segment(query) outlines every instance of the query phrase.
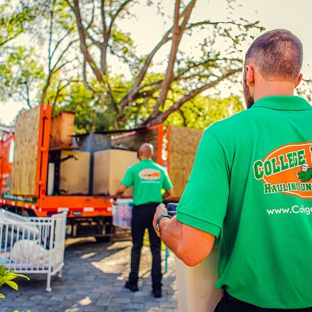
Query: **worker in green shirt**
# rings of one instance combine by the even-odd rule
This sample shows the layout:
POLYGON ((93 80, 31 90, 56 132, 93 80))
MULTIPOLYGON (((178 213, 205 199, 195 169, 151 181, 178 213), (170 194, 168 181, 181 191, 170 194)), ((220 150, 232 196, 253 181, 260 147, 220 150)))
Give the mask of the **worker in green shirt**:
POLYGON ((152 255, 152 292, 154 297, 158 298, 162 296, 161 285, 162 276, 161 267, 161 241, 154 230, 152 222, 157 206, 166 198, 172 195, 172 184, 166 170, 152 160, 154 153, 154 149, 152 145, 148 143, 144 143, 139 149, 138 154, 140 162, 130 167, 126 172, 115 194, 115 198, 120 197, 128 187, 133 187, 133 215, 131 223, 132 241, 133 245, 131 253, 131 270, 129 275, 129 279, 124 286, 132 291, 138 291, 138 278, 140 258, 144 234, 146 228, 148 229, 150 244, 152 255), (162 194, 162 190, 166 191, 162 194))
POLYGON ((303 98, 293 95, 302 78, 301 70, 303 54, 301 41, 288 30, 278 29, 261 34, 250 46, 245 57, 243 77, 243 89, 247 109, 221 121, 216 122, 205 130, 199 145, 190 177, 177 208, 176 217, 170 218, 164 205, 159 205, 154 218, 154 225, 158 234, 165 243, 186 265, 193 266, 199 263, 210 254, 216 238, 220 238, 217 288, 223 290, 223 297, 215 309, 216 312, 235 311, 239 312, 282 311, 312 311, 312 269, 310 264, 312 257, 312 181, 311 177, 312 157, 312 106, 303 98))

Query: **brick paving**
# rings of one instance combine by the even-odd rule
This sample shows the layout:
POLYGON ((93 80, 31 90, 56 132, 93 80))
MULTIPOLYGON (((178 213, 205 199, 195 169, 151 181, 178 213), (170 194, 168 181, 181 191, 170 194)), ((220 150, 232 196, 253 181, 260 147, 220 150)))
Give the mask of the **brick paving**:
MULTIPOLYGON (((88 312, 100 312, 104 311, 115 312, 135 312, 139 311, 158 312, 178 312, 176 276, 175 275, 175 262, 174 255, 170 253, 168 259, 168 269, 165 273, 165 261, 163 261, 163 298, 154 298, 151 294, 151 280, 150 275, 151 255, 149 247, 143 247, 140 268, 139 291, 134 293, 124 288, 130 269, 130 259, 131 241, 126 241, 107 243, 98 243, 92 238, 85 239, 66 239, 65 262, 61 278, 54 276, 51 281, 52 292, 46 292, 46 275, 40 274, 29 274, 30 281, 18 278, 16 280, 19 286, 19 290, 15 291, 5 285, 0 288, 0 292, 4 294, 6 298, 0 300, 0 312, 12 312, 16 309, 20 312, 88 312)), ((163 250, 163 259, 166 254, 163 250)))

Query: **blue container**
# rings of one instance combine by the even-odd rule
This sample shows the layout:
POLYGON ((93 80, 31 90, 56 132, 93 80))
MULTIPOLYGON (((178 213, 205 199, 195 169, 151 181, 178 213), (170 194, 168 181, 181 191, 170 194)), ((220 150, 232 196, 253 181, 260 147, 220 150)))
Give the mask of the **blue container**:
POLYGON ((168 214, 172 216, 175 216, 176 214, 176 209, 178 205, 178 203, 168 203, 167 206, 168 214))

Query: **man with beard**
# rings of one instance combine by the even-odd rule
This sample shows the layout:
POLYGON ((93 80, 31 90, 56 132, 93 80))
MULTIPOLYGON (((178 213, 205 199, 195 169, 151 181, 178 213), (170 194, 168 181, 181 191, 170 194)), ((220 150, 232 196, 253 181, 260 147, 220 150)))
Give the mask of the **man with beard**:
POLYGON ((158 234, 168 247, 188 266, 194 266, 209 256, 216 238, 220 236, 220 246, 217 288, 223 290, 223 296, 214 311, 312 311, 312 270, 309 264, 312 258, 312 217, 307 211, 312 209, 312 182, 301 181, 297 174, 303 165, 311 167, 312 141, 312 106, 302 98, 293 95, 302 78, 300 72, 302 64, 302 45, 299 39, 288 30, 273 30, 263 34, 252 43, 245 56, 243 79, 243 88, 247 109, 221 121, 215 123, 206 129, 199 145, 190 178, 178 205, 176 217, 166 217, 167 211, 164 205, 159 205, 155 214, 153 223, 158 234))

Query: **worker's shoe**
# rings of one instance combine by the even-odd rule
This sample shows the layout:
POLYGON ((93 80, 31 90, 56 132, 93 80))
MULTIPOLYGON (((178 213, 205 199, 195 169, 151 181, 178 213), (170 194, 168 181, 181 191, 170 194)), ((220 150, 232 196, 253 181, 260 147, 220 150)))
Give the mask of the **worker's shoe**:
POLYGON ((161 289, 155 289, 157 290, 153 290, 154 297, 157 298, 161 298, 162 296, 162 294, 161 289))
POLYGON ((125 288, 129 289, 130 291, 135 292, 139 290, 137 285, 135 284, 131 284, 128 280, 125 284, 125 288))

